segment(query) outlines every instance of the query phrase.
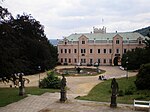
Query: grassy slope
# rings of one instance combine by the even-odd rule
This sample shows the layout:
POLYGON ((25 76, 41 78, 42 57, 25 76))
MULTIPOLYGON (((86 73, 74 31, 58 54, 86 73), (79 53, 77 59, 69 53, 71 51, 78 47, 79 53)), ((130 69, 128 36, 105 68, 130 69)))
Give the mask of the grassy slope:
MULTIPOLYGON (((123 93, 127 93, 124 91, 128 91, 128 90, 133 92, 133 95, 126 95, 117 97, 117 102, 122 103, 132 104, 134 99, 149 100, 150 100, 150 90, 146 90, 140 91, 136 90, 134 83, 135 79, 135 77, 131 77, 127 79, 125 78, 117 79, 117 81, 119 85, 119 89, 123 91, 123 93)), ((105 81, 95 86, 90 92, 87 96, 79 97, 78 98, 78 99, 85 100, 97 101, 106 102, 110 102, 111 92, 111 87, 110 89, 111 81, 112 80, 108 80, 106 81, 105 81)))

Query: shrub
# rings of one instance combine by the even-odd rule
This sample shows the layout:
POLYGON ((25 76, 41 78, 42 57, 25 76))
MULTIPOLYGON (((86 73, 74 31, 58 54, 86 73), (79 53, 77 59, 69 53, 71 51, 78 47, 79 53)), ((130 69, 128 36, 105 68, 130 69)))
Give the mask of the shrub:
POLYGON ((134 88, 131 84, 126 90, 125 88, 125 95, 133 95, 133 94, 135 91, 135 86, 134 88))
POLYGON ((48 76, 41 81, 40 82, 40 87, 43 88, 47 88, 60 89, 60 81, 61 81, 59 77, 58 79, 58 76, 53 73, 55 72, 48 72, 47 75, 48 76))
POLYGON ((140 95, 134 99, 138 100, 142 100, 146 98, 146 96, 142 95, 140 95))
POLYGON ((146 89, 150 90, 150 63, 142 65, 137 75, 136 79, 135 84, 137 88, 137 89, 141 90, 145 90, 146 89))
POLYGON ((124 96, 124 94, 123 90, 119 90, 118 95, 119 96, 124 96))

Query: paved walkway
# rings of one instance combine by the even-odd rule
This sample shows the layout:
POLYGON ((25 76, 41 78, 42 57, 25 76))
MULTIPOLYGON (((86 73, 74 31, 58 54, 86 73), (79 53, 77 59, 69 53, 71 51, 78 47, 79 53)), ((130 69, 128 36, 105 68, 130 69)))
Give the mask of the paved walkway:
MULTIPOLYGON (((61 103, 59 102, 60 94, 58 93, 46 93, 40 96, 34 95, 30 95, 26 98, 17 102, 16 102, 0 108, 0 112, 130 112, 134 111, 135 112, 132 105, 124 105, 118 104, 118 108, 114 109, 110 108, 108 103, 93 102, 87 101, 75 100, 74 98, 78 96, 82 96, 88 94, 89 91, 96 85, 102 81, 98 80, 98 76, 89 76, 87 77, 67 77, 67 84, 69 88, 68 92, 67 90, 67 95, 68 101, 65 103, 61 103)), ((108 71, 104 74, 108 77, 120 77, 126 74, 126 72, 119 69, 118 67, 103 66, 100 68, 108 71)), ((27 86, 37 86, 38 79, 37 77, 39 76, 31 76, 35 78, 33 78, 33 83, 31 79, 32 85, 30 84, 27 86)), ((134 73, 129 73, 129 76, 134 75, 136 74, 134 73)), ((42 77, 46 76, 45 75, 44 73, 42 77)))

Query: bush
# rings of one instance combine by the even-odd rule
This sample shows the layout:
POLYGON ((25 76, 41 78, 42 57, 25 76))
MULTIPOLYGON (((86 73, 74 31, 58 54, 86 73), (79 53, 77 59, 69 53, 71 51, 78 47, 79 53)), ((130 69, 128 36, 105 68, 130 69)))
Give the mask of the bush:
POLYGON ((135 84, 137 88, 137 89, 141 90, 145 90, 146 89, 150 90, 150 63, 142 65, 137 75, 136 79, 135 84))
POLYGON ((131 84, 126 90, 125 88, 125 95, 133 95, 133 94, 135 91, 135 86, 134 88, 131 84))
POLYGON ((142 100, 145 99, 146 96, 142 95, 140 95, 134 99, 138 100, 142 100))
POLYGON ((118 95, 119 96, 124 96, 124 94, 123 90, 119 90, 118 95))
POLYGON ((43 88, 47 88, 60 89, 60 81, 61 81, 59 77, 58 79, 58 76, 53 73, 55 72, 48 72, 47 75, 48 76, 41 81, 40 82, 40 87, 43 88))

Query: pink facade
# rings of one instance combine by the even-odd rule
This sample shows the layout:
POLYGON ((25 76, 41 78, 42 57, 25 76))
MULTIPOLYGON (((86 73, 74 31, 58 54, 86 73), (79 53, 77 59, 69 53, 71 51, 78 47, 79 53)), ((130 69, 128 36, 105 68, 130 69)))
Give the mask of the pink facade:
POLYGON ((117 59, 118 63, 119 63, 123 54, 124 53, 125 53, 129 50, 133 50, 136 48, 142 48, 145 46, 143 42, 145 39, 145 37, 138 33, 103 33, 105 34, 99 33, 88 33, 86 34, 73 34, 59 41, 58 45, 59 61, 61 64, 65 64, 65 63, 73 65, 77 65, 75 64, 80 63, 83 65, 98 63, 100 63, 100 65, 113 65, 114 63, 114 59, 117 59))

